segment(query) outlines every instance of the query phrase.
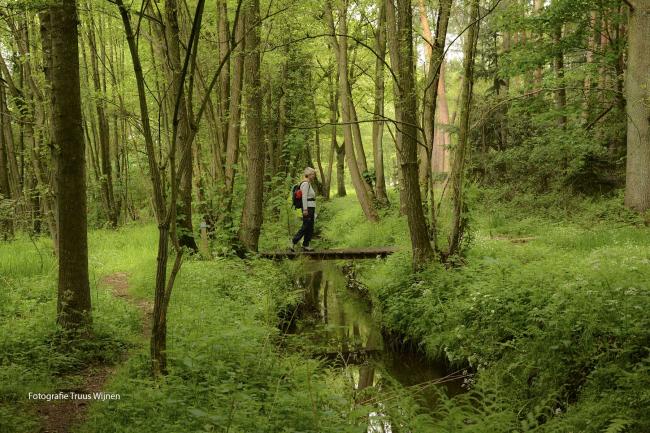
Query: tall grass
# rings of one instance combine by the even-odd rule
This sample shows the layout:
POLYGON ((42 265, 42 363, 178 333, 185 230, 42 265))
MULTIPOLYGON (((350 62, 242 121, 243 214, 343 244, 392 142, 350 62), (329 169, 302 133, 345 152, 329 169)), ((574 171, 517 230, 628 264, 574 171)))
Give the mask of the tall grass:
POLYGON ((136 309, 125 301, 114 297, 106 286, 101 283, 103 277, 117 271, 133 272, 151 260, 151 228, 131 227, 116 231, 101 230, 90 233, 89 258, 94 339, 71 346, 60 338, 60 331, 56 325, 57 279, 57 266, 50 239, 44 238, 32 238, 22 235, 12 242, 0 244, 0 335, 4 337, 0 341, 0 431, 33 431, 38 422, 33 409, 33 402, 28 401, 28 392, 54 392, 59 389, 68 388, 80 380, 77 373, 98 362, 116 363, 129 347, 133 347, 139 338, 140 322, 136 309))

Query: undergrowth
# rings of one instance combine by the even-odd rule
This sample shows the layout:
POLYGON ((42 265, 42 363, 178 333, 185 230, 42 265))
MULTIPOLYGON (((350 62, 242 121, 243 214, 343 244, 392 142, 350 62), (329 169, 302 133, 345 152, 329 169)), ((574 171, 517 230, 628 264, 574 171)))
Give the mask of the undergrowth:
POLYGON ((575 199, 568 201, 552 197, 521 197, 510 203, 500 201, 499 191, 479 191, 472 203, 473 241, 464 266, 448 269, 436 264, 413 276, 404 223, 395 207, 377 226, 354 216, 354 231, 349 231, 354 204, 349 198, 335 201, 330 208, 337 209, 324 232, 338 235, 341 242, 357 241, 356 246, 377 245, 397 239, 403 250, 385 260, 365 263, 362 274, 382 323, 390 331, 412 341, 432 358, 442 358, 458 366, 468 366, 474 374, 471 392, 442 403, 435 414, 435 431, 509 432, 513 431, 564 432, 618 432, 641 433, 650 431, 650 316, 646 313, 650 307, 650 233, 641 218, 623 208, 618 197, 604 200, 575 199), (376 239, 366 234, 378 232, 376 239))
MULTIPOLYGON (((344 382, 332 375, 316 361, 277 351, 277 340, 281 337, 278 328, 278 312, 291 297, 290 289, 293 285, 292 264, 281 266, 265 260, 243 261, 223 258, 212 261, 188 261, 183 266, 173 293, 168 316, 168 343, 169 375, 157 383, 150 379, 148 357, 144 351, 129 361, 127 366, 110 386, 110 391, 121 394, 122 400, 114 404, 95 405, 89 419, 81 432, 157 432, 202 431, 259 432, 334 432, 357 431, 348 420, 351 404, 344 382), (146 413, 157 413, 156 417, 147 417, 146 413)), ((145 290, 142 295, 152 296, 145 290)))
POLYGON ((93 309, 92 339, 76 339, 67 337, 56 324, 57 280, 56 262, 49 239, 21 237, 10 243, 0 243, 0 333, 3 337, 0 341, 0 432, 29 432, 37 430, 38 420, 34 407, 39 403, 28 399, 29 393, 51 393, 61 389, 73 389, 81 383, 83 370, 99 363, 113 364, 119 361, 127 350, 136 344, 140 327, 139 317, 134 307, 113 296, 101 282, 103 277, 119 270, 128 272, 138 266, 151 238, 152 232, 141 227, 128 227, 116 232, 101 230, 91 232, 89 251, 91 294, 93 309))

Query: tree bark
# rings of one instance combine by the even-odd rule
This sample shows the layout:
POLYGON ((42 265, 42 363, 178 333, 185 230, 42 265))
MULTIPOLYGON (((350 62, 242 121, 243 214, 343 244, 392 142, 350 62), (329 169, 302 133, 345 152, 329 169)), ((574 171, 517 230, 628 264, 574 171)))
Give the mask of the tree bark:
POLYGON ((377 31, 375 33, 375 48, 377 55, 375 62, 375 79, 374 120, 372 129, 373 149, 375 176, 375 188, 376 198, 379 203, 384 206, 388 205, 388 199, 386 187, 385 176, 383 152, 384 112, 384 97, 385 93, 384 72, 384 64, 386 52, 386 13, 385 4, 379 4, 377 31))
POLYGON ((51 74, 52 120, 53 139, 55 151, 58 212, 57 217, 58 228, 59 262, 57 320, 60 325, 67 329, 74 329, 91 322, 91 304, 88 269, 85 154, 85 147, 83 135, 80 86, 76 0, 63 0, 51 6, 51 26, 52 67, 51 74))
POLYGON ((219 99, 217 104, 220 123, 221 123, 222 136, 219 144, 221 154, 225 155, 228 136, 227 120, 229 116, 230 90, 230 57, 228 53, 230 49, 231 39, 228 19, 227 0, 217 0, 217 28, 218 40, 219 58, 220 62, 226 61, 221 73, 218 90, 219 99))
MULTIPOLYGON (((225 176, 225 198, 226 205, 224 216, 226 224, 230 225, 233 196, 232 198, 235 179, 236 167, 239 158, 239 154, 241 123, 241 106, 244 66, 245 39, 233 53, 234 59, 233 73, 230 85, 230 102, 228 119, 225 176)), ((240 15, 235 34, 235 40, 239 40, 244 37, 245 31, 245 23, 240 15)))
MULTIPOLYGON (((6 94, 4 86, 0 86, 0 122, 1 128, 0 133, 2 137, 7 160, 7 166, 10 190, 9 188, 10 195, 14 198, 19 198, 23 197, 23 192, 22 188, 19 168, 15 149, 14 136, 10 121, 6 94)), ((0 80, 4 76, 0 71, 0 80)))
POLYGON ((454 156, 451 177, 453 212, 451 233, 449 239, 449 246, 447 257, 456 255, 460 250, 462 240, 466 226, 466 215, 463 188, 465 164, 468 146, 469 122, 473 86, 474 68, 474 60, 479 29, 478 17, 479 13, 479 0, 472 0, 470 4, 470 20, 471 24, 465 38, 463 53, 463 77, 460 101, 460 119, 458 145, 454 156))
POLYGON ((627 151, 626 172, 625 205, 630 208, 640 212, 644 212, 650 209, 650 72, 650 17, 650 3, 646 1, 634 1, 634 10, 630 11, 628 50, 628 62, 625 87, 627 122, 627 151))
POLYGON ((432 172, 444 172, 444 162, 446 149, 445 144, 445 134, 441 132, 439 127, 435 126, 436 113, 441 123, 448 123, 449 119, 447 104, 444 86, 444 60, 443 55, 444 51, 452 0, 444 0, 439 3, 437 18, 435 37, 431 33, 423 0, 420 0, 420 18, 424 31, 424 37, 426 45, 427 63, 428 64, 425 97, 424 102, 423 119, 424 134, 427 141, 427 148, 421 147, 420 183, 427 181, 432 172), (422 163, 429 165, 423 167, 422 163))
POLYGON ((558 111, 558 116, 557 121, 558 127, 563 128, 565 127, 567 121, 567 117, 565 112, 566 108, 566 94, 564 78, 564 61, 563 48, 561 47, 562 37, 562 24, 559 24, 554 31, 554 40, 556 45, 556 51, 554 61, 554 66, 557 82, 558 89, 555 96, 556 108, 558 111))
POLYGON ((92 16, 92 9, 89 14, 88 33, 88 39, 91 50, 90 57, 91 62, 92 80, 96 94, 94 98, 97 118, 100 168, 101 170, 100 182, 103 201, 109 224, 112 228, 117 228, 119 215, 115 206, 110 149, 110 131, 104 99, 107 89, 102 84, 98 63, 98 59, 101 59, 104 64, 106 64, 106 57, 102 56, 97 43, 95 33, 95 22, 92 16))
POLYGON ((260 22, 259 0, 252 0, 248 3, 246 13, 246 26, 249 30, 246 35, 246 51, 245 74, 247 91, 246 106, 247 150, 248 164, 247 185, 242 217, 239 239, 243 246, 250 251, 257 251, 260 233, 263 220, 263 202, 265 149, 262 122, 262 107, 263 101, 260 74, 260 22))
POLYGON ((416 90, 412 36, 412 9, 410 0, 397 0, 397 11, 391 0, 386 0, 386 5, 388 28, 388 37, 394 41, 390 44, 392 50, 398 50, 391 55, 392 67, 396 68, 398 82, 393 84, 397 91, 397 97, 395 101, 395 111, 400 113, 399 122, 397 126, 400 145, 398 149, 398 156, 403 184, 401 197, 408 223, 411 241, 414 268, 419 269, 432 260, 434 253, 429 239, 425 216, 423 210, 418 175, 417 142, 418 138, 416 90), (394 22, 396 27, 391 26, 394 22))
MULTIPOLYGON (((178 5, 177 0, 165 0, 167 53, 169 65, 173 77, 170 86, 172 98, 173 113, 177 111, 178 117, 172 120, 177 123, 173 125, 176 129, 177 157, 180 162, 182 153, 186 151, 185 147, 191 147, 193 143, 189 138, 191 133, 190 129, 188 101, 184 89, 184 79, 182 75, 180 30, 178 16, 178 5), (178 105, 177 110, 174 104, 178 105)), ((186 163, 185 173, 181 179, 180 192, 181 203, 177 212, 177 225, 179 229, 179 242, 181 247, 187 247, 194 253, 198 252, 198 246, 194 238, 192 222, 192 177, 193 167, 191 149, 188 154, 190 158, 186 163)))
POLYGON ((432 156, 432 169, 433 173, 447 173, 450 167, 449 146, 451 143, 451 137, 448 129, 450 122, 448 103, 446 92, 445 69, 445 61, 441 65, 438 83, 437 102, 437 109, 438 127, 434 129, 434 140, 433 144, 434 152, 432 156))
MULTIPOLYGON (((10 200, 12 197, 11 191, 7 148, 4 121, 5 121, 3 113, 0 117, 0 202, 3 200, 10 200)), ((5 210, 0 209, 0 235, 5 241, 13 237, 14 229, 13 218, 3 215, 5 210)), ((4 106, 4 88, 0 88, 0 107, 4 106)), ((13 207, 15 210, 15 204, 13 207)))
POLYGON ((353 134, 351 123, 352 119, 348 78, 347 43, 347 37, 342 36, 338 40, 335 34, 347 35, 347 0, 341 4, 339 11, 338 24, 338 30, 335 30, 334 22, 330 3, 326 3, 326 16, 332 35, 331 39, 337 58, 339 77, 339 96, 341 105, 344 136, 344 141, 347 163, 351 178, 360 204, 367 219, 371 221, 378 221, 378 216, 367 189, 367 185, 361 174, 355 154, 353 134))

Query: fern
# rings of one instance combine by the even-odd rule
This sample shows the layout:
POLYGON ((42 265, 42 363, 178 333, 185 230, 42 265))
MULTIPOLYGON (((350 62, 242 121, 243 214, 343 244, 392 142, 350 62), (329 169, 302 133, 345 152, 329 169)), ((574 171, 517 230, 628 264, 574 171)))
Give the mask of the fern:
POLYGON ((632 424, 632 420, 624 418, 613 418, 610 423, 606 430, 603 431, 603 433, 622 433, 628 429, 626 428, 632 424))

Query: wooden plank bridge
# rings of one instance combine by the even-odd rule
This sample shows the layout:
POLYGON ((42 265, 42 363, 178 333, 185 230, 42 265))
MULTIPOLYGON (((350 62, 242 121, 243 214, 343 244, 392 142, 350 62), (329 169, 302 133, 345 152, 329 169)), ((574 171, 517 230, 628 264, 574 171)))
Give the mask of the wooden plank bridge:
POLYGON ((384 258, 398 250, 392 247, 375 247, 373 248, 332 249, 325 250, 303 251, 297 248, 295 252, 290 250, 282 251, 271 251, 258 253, 263 258, 278 260, 287 259, 295 259, 301 257, 307 257, 312 259, 323 260, 352 259, 366 259, 379 257, 384 258))

